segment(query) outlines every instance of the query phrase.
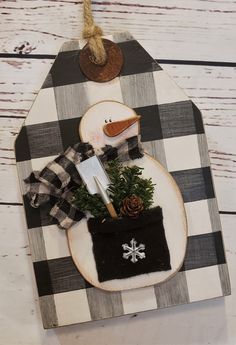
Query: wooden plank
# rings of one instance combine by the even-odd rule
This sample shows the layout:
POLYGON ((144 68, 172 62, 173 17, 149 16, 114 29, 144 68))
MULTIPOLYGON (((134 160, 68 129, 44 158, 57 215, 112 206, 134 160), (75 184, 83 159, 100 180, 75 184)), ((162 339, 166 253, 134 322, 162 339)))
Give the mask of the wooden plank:
MULTIPOLYGON (((236 8, 236 2, 229 0, 221 1, 203 0, 180 0, 176 3, 171 0, 159 0, 157 4, 156 0, 147 0, 141 3, 136 0, 125 0, 120 2, 96 0, 93 4, 93 12, 97 23, 103 27, 105 33, 109 34, 115 31, 130 31, 152 55, 159 58, 201 60, 224 61, 235 61, 236 48, 235 44, 236 8)), ((34 54, 55 54, 64 40, 72 38, 81 37, 82 23, 82 1, 63 0, 59 1, 42 0, 13 2, 9 0, 1 3, 0 46, 0 52, 11 53, 21 46, 22 42, 29 42, 29 46, 34 54)))
POLYGON ((236 68, 223 67, 205 66, 179 65, 162 64, 163 69, 165 69, 175 81, 196 104, 202 112, 205 125, 232 127, 236 125, 236 68))
POLYGON ((42 60, 12 59, 0 59, 0 73, 1 77, 0 86, 0 116, 10 116, 19 117, 26 116, 51 66, 52 62, 51 60, 42 60))
POLYGON ((0 118, 0 164, 4 166, 9 165, 15 165, 15 158, 13 149, 14 147, 14 143, 16 136, 18 133, 23 123, 24 119, 18 118, 11 118, 7 117, 9 118, 0 118))
POLYGON ((44 338, 43 333, 44 331, 41 324, 41 318, 38 303, 36 303, 38 299, 37 290, 32 265, 24 216, 24 211, 23 206, 6 206, 0 205, 0 212, 1 221, 0 232, 1 239, 0 254, 0 260, 1 272, 0 287, 2 295, 0 300, 1 318, 0 344, 6 343, 23 345, 27 343, 26 337, 30 337, 31 344, 43 344, 44 340, 40 341, 40 337, 44 338), (15 330, 14 335, 9 332, 9 319, 14 325, 15 330), (16 326, 21 324, 21 327, 16 326), (37 338, 37 340, 31 340, 37 338))

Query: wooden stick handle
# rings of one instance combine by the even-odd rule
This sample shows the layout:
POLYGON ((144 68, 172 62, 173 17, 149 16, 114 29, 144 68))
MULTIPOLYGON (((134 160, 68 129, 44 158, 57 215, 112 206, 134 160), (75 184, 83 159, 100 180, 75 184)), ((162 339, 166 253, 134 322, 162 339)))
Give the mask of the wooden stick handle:
POLYGON ((118 216, 116 212, 112 203, 111 202, 107 204, 106 205, 106 206, 111 217, 114 218, 118 218, 118 216))

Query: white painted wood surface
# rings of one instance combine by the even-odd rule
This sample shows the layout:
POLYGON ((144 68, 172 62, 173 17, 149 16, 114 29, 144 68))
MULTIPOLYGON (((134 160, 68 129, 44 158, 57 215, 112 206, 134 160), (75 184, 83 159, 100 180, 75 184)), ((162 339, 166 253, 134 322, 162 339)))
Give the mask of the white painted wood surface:
MULTIPOLYGON (((236 17, 235 2, 230 0, 156 0, 147 0, 139 1, 135 0, 109 1, 96 0, 93 7, 94 15, 98 24, 102 25, 105 33, 107 34, 113 31, 130 31, 154 57, 162 58, 227 61, 234 61, 235 51, 235 35, 236 17)), ((81 33, 82 23, 82 1, 68 0, 44 0, 22 1, 3 1, 1 5, 2 11, 0 42, 2 52, 11 52, 22 41, 29 41, 32 46, 36 48, 32 53, 54 54, 65 39, 79 37, 81 33)))
MULTIPOLYGON (((81 1, 66 0, 58 1, 54 0, 14 1, 0 2, 0 182, 0 288, 1 292, 0 305, 0 344, 34 345, 115 344, 133 345, 146 344, 236 344, 235 320, 236 316, 236 265, 235 261, 236 249, 236 106, 236 67, 205 66, 166 64, 162 65, 165 69, 195 102, 202 111, 206 130, 219 208, 222 213, 223 231, 232 287, 232 296, 220 299, 126 317, 44 331, 42 327, 28 243, 26 228, 17 179, 13 148, 14 140, 53 61, 44 57, 35 59, 34 54, 56 54, 61 44, 65 39, 79 37, 81 30, 81 1), (32 50, 30 58, 11 57, 15 47, 19 47, 24 40, 28 42, 32 50)), ((136 0, 112 1, 107 2, 99 0, 93 3, 94 13, 97 22, 103 26, 105 32, 129 30, 156 59, 195 60, 235 62, 236 50, 236 2, 231 0, 144 0, 140 3, 136 0)))

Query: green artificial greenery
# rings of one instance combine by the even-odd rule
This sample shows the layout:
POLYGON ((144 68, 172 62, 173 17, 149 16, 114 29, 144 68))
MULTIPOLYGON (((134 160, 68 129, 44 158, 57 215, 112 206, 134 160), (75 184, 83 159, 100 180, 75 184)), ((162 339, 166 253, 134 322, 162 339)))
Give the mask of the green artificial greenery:
MULTIPOLYGON (((114 160, 107 162, 105 168, 111 182, 107 191, 118 215, 120 215, 120 210, 124 198, 135 195, 141 198, 143 203, 144 209, 145 210, 150 208, 153 202, 154 185, 152 182, 151 178, 147 179, 142 177, 142 170, 144 169, 137 166, 124 166, 117 160, 114 160)), ((76 190, 74 197, 74 203, 82 212, 88 211, 95 217, 105 217, 109 216, 108 212, 99 194, 91 195, 89 194, 85 186, 82 186, 76 190)))
POLYGON ((95 217, 106 217, 109 215, 106 207, 103 202, 101 197, 97 194, 92 195, 90 194, 89 193, 84 185, 83 185, 75 191, 74 197, 73 199, 74 203, 79 209, 80 210, 84 212, 88 211, 95 217))

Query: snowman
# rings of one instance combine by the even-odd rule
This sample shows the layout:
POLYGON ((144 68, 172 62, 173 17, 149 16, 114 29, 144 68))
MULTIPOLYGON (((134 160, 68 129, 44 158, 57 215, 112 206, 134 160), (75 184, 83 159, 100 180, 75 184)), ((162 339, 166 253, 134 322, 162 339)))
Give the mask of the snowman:
MULTIPOLYGON (((151 178, 155 186, 153 206, 161 206, 163 213, 163 221, 165 229, 165 234, 169 249, 171 262, 171 269, 167 271, 162 271, 143 274, 123 279, 114 279, 103 282, 99 282, 93 251, 93 245, 87 224, 87 220, 83 219, 77 224, 70 228, 67 232, 68 241, 72 257, 77 267, 86 280, 96 287, 110 291, 118 291, 149 286, 165 281, 178 272, 183 263, 186 249, 187 237, 187 225, 185 212, 182 197, 178 187, 172 177, 160 163, 145 152, 143 158, 124 163, 128 165, 136 165, 143 168, 143 174, 144 178, 151 178)), ((102 101, 90 107, 84 115, 80 123, 79 133, 82 141, 91 143, 94 148, 98 149, 107 145, 116 145, 125 139, 139 135, 140 129, 140 117, 134 110, 123 104, 115 101, 102 101)), ((132 247, 126 246, 131 251, 132 247)))

